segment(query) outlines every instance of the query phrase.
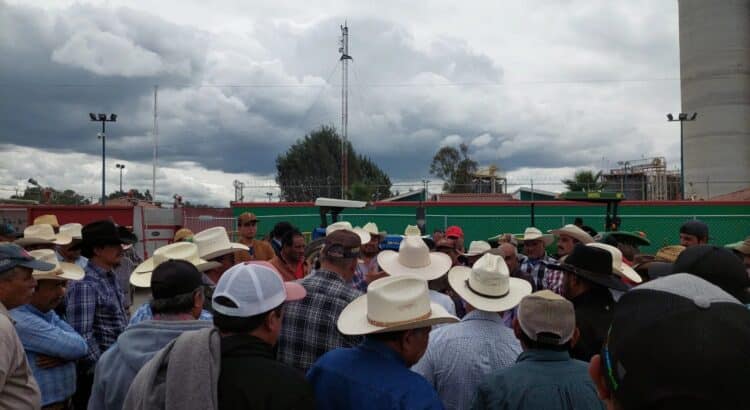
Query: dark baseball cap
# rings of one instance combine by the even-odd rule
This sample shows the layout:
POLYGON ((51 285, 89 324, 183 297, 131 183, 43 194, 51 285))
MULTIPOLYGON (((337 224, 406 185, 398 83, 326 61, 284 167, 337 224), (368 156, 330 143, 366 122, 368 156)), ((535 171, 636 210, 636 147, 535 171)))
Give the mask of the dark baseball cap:
POLYGON ((22 266, 28 268, 39 271, 50 271, 56 268, 56 265, 41 261, 36 259, 28 252, 16 244, 10 243, 0 243, 0 274, 1 274, 18 266, 22 266))
POLYGON ((1 224, 0 225, 0 236, 8 237, 13 238, 19 238, 23 236, 23 233, 17 231, 13 225, 8 223, 3 223, 1 224))
POLYGON ((703 238, 707 239, 709 236, 709 228, 707 224, 699 220, 691 220, 684 223, 680 228, 680 233, 690 235, 696 236, 698 238, 703 238))
POLYGON ((186 261, 180 260, 170 260, 161 264, 153 270, 151 281, 151 286, 152 294, 154 299, 164 299, 192 292, 203 285, 203 274, 192 264, 186 261))
POLYGON ((355 258, 359 256, 361 243, 360 237, 355 233, 351 231, 343 229, 339 229, 332 232, 325 237, 324 246, 321 251, 326 257, 337 258, 355 258))
POLYGON ((711 245, 699 245, 690 247, 682 251, 673 265, 672 272, 677 273, 689 273, 702 278, 710 282, 739 299, 744 303, 750 303, 746 290, 750 285, 750 279, 742 262, 729 250, 723 247, 711 245))
POLYGON ((623 295, 615 307, 612 321, 606 343, 602 350, 603 374, 616 400, 626 409, 656 408, 663 409, 706 409, 745 408, 747 401, 746 385, 750 375, 750 310, 722 289, 694 275, 680 273, 657 279, 638 286, 623 295))

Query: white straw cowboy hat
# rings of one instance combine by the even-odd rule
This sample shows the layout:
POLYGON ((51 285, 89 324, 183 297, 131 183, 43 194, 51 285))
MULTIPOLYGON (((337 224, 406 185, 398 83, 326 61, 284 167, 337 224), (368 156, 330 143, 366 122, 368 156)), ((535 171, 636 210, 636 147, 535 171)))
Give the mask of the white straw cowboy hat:
POLYGON ((439 278, 446 274, 452 265, 452 260, 450 256, 446 254, 438 252, 431 252, 420 236, 405 236, 400 244, 398 252, 390 250, 385 250, 379 253, 377 257, 377 261, 380 267, 387 273, 392 276, 405 275, 414 275, 429 281, 435 279, 439 278))
POLYGON ((584 244, 588 244, 594 242, 594 239, 586 232, 577 226, 572 224, 568 224, 558 229, 549 230, 548 232, 554 235, 559 236, 560 234, 564 234, 569 236, 575 239, 584 244))
POLYGON ((49 271, 44 271, 34 270, 32 274, 35 280, 81 280, 85 274, 84 270, 78 265, 70 263, 58 261, 55 251, 48 249, 32 250, 28 253, 36 259, 56 266, 55 268, 49 271))
POLYGON ((172 259, 179 260, 184 260, 194 265, 199 271, 204 272, 222 265, 220 263, 207 261, 199 257, 198 252, 198 248, 195 244, 187 242, 178 242, 161 247, 154 252, 153 256, 140 264, 136 268, 130 276, 130 282, 133 286, 146 288, 150 287, 151 277, 152 271, 162 263, 172 259))
POLYGON ((82 224, 78 223, 69 223, 63 225, 59 227, 59 233, 70 236, 74 240, 82 240, 82 224))
POLYGON ((363 335, 377 333, 400 331, 425 327, 441 324, 459 322, 458 318, 449 314, 442 306, 430 302, 428 287, 426 281, 418 277, 408 275, 382 278, 370 283, 367 293, 357 298, 344 308, 339 317, 337 323, 338 330, 344 335, 363 335))
POLYGON ((483 255, 491 249, 492 249, 489 243, 485 241, 473 241, 471 242, 468 250, 464 253, 462 255, 467 257, 483 255))
POLYGON ((545 246, 549 246, 554 240, 553 235, 549 234, 544 234, 538 229, 534 227, 529 227, 525 229, 523 236, 517 238, 519 242, 531 241, 536 240, 543 240, 545 246))
POLYGON ((616 247, 606 244, 595 242, 587 244, 587 246, 598 248, 608 251, 612 256, 612 269, 614 273, 631 281, 637 283, 641 283, 643 278, 632 268, 623 262, 622 252, 616 247))
POLYGON ((501 256, 488 253, 482 256, 471 268, 458 266, 451 269, 448 276, 449 283, 452 289, 467 302, 479 310, 493 312, 499 312, 509 310, 518 305, 523 297, 530 294, 532 290, 530 283, 523 279, 510 277, 508 268, 501 256))
POLYGON ((417 225, 407 225, 404 232, 403 237, 410 236, 416 236, 421 237, 422 234, 421 231, 417 225))
POLYGON ((372 236, 380 236, 381 238, 387 235, 387 231, 380 231, 378 228, 377 224, 373 222, 368 222, 368 223, 364 225, 361 229, 368 233, 372 236))
POLYGON ((24 246, 40 244, 45 244, 66 245, 71 243, 72 239, 69 235, 60 233, 55 235, 52 225, 46 224, 38 224, 36 225, 30 225, 25 228, 23 237, 16 240, 15 243, 21 246, 24 246))
POLYGON ((371 235, 367 232, 361 228, 353 228, 350 222, 346 221, 341 221, 328 225, 326 228, 326 236, 333 232, 337 230, 346 230, 351 231, 358 235, 360 239, 361 244, 369 243, 371 239, 371 235))
POLYGON ((249 248, 243 244, 230 242, 229 237, 224 227, 213 227, 192 235, 192 241, 198 248, 198 254, 200 258, 207 260, 213 259, 240 250, 249 250, 249 248))

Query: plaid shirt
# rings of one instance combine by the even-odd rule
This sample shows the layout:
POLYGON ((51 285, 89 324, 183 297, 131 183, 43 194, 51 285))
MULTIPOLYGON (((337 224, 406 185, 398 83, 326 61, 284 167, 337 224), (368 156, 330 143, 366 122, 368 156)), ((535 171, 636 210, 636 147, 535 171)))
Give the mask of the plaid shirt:
POLYGON ((538 259, 527 258, 521 265, 520 270, 530 277, 532 280, 533 291, 548 289, 562 296, 563 286, 563 272, 561 271, 548 268, 545 264, 557 264, 557 260, 545 254, 544 258, 538 259))
POLYGON ((75 330, 84 337, 88 345, 88 354, 79 363, 83 370, 92 370, 102 353, 114 343, 119 335, 126 327, 128 322, 126 312, 124 308, 124 297, 113 271, 106 271, 89 261, 85 271, 85 276, 82 280, 71 282, 66 296, 68 321, 75 330))
POLYGON ((41 390, 43 406, 63 401, 72 396, 76 389, 76 369, 74 360, 78 359, 86 355, 89 350, 85 340, 69 325, 60 319, 53 310, 43 313, 31 305, 27 304, 9 311, 16 323, 16 330, 25 350, 30 368, 41 390), (68 362, 60 366, 44 369, 37 366, 36 361, 39 354, 68 360, 68 362))
POLYGON ((281 362, 306 372, 319 357, 330 350, 341 347, 352 347, 357 345, 362 341, 362 337, 346 336, 338 331, 336 324, 340 313, 347 305, 361 294, 336 273, 324 270, 318 270, 298 282, 307 290, 307 296, 302 300, 285 303, 283 323, 278 345, 278 358, 281 362))

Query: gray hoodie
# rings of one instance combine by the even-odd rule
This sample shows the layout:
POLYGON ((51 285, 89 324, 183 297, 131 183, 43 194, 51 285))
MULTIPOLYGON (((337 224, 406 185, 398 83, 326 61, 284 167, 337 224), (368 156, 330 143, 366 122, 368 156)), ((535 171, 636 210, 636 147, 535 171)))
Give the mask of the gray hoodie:
POLYGON ((184 332, 214 327, 211 322, 196 320, 177 321, 147 320, 128 327, 118 338, 116 342, 103 354, 96 365, 95 376, 88 406, 88 410, 121 410, 125 397, 132 382, 139 370, 161 349, 184 332))

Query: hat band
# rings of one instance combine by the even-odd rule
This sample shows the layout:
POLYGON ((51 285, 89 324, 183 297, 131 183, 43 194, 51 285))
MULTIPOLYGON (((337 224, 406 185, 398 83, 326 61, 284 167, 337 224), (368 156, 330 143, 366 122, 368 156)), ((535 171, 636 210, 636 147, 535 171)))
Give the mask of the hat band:
POLYGON ((425 314, 416 318, 414 318, 402 321, 388 322, 383 322, 374 320, 367 316, 368 323, 375 326, 382 327, 390 327, 403 325, 415 322, 426 319, 430 317, 432 313, 431 310, 425 314))
POLYGON ((508 295, 510 291, 510 287, 504 294, 498 295, 491 295, 480 292, 471 287, 471 286, 468 279, 466 279, 465 282, 468 289, 474 293, 480 296, 493 299, 499 299, 504 297, 508 295))

